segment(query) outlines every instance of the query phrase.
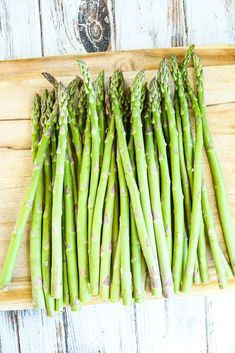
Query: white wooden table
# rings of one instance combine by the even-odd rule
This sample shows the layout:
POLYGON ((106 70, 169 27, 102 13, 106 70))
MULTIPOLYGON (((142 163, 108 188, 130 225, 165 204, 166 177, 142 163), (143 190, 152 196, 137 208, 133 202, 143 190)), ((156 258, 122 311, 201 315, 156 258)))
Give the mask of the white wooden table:
MULTIPOLYGON (((199 45, 208 44, 235 44, 235 0, 144 0, 89 0, 85 1, 73 0, 0 0, 0 58, 4 59, 67 54, 88 51, 178 46, 194 43, 199 45)), ((126 307, 119 305, 104 304, 85 306, 79 313, 73 314, 69 310, 49 320, 42 311, 0 312, 0 353, 17 352, 27 353, 82 352, 126 353, 133 352, 146 353, 165 352, 226 353, 235 352, 235 294, 220 293, 209 297, 191 297, 171 299, 167 302, 162 300, 146 302, 145 304, 126 307)))

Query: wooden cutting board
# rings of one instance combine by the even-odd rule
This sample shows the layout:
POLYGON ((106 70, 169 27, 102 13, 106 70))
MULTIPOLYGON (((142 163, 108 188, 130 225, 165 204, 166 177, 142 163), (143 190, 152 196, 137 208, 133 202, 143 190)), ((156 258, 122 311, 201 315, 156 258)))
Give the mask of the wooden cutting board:
MULTIPOLYGON (((168 49, 157 49, 126 51, 55 57, 7 61, 0 62, 0 271, 5 257, 14 225, 24 193, 29 182, 32 170, 31 155, 31 124, 30 119, 32 102, 35 92, 41 93, 46 87, 50 88, 49 84, 40 74, 44 71, 49 72, 63 82, 68 83, 79 71, 76 61, 77 57, 82 57, 88 64, 94 77, 100 69, 105 69, 107 75, 118 68, 124 71, 127 80, 131 81, 137 71, 146 69, 146 76, 148 80, 154 76, 162 58, 168 57, 174 52, 180 60, 185 52, 185 48, 172 48, 168 49)), ((235 227, 235 47, 231 46, 223 47, 207 47, 197 48, 197 52, 200 56, 204 66, 205 88, 208 120, 221 163, 226 184, 235 227)), ((18 257, 13 280, 8 290, 0 291, 0 310, 9 309, 22 309, 32 307, 29 271, 29 253, 28 234, 25 234, 18 257)), ((218 288, 212 259, 209 253, 209 260, 211 279, 211 283, 207 285, 193 285, 192 294, 207 294, 214 291, 224 292, 218 288)), ((204 172, 214 212, 216 225, 223 249, 225 248, 222 240, 210 174, 206 159, 204 158, 204 172)), ((231 280, 228 289, 235 289, 235 280, 231 280)), ((99 301, 99 299, 94 299, 92 303, 99 301)))

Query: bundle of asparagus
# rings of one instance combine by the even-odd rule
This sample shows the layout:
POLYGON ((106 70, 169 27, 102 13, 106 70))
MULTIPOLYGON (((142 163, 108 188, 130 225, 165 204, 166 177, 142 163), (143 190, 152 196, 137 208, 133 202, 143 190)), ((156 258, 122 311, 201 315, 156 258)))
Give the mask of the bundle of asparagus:
POLYGON ((228 286, 228 278, 235 274, 235 239, 222 172, 207 123, 204 99, 203 70, 199 59, 192 45, 188 50, 182 63, 178 65, 176 57, 172 56, 168 62, 163 59, 157 76, 147 85, 144 72, 138 73, 129 89, 122 74, 118 69, 113 74, 105 88, 104 71, 99 73, 97 79, 93 82, 87 66, 83 61, 78 61, 83 78, 77 77, 66 87, 48 73, 43 74, 54 87, 35 97, 32 114, 32 157, 34 164, 32 178, 21 207, 0 278, 0 288, 6 288, 11 281, 18 251, 28 221, 31 216, 30 235, 30 262, 33 304, 36 309, 46 308, 48 316, 68 305, 75 311, 92 297, 99 295, 102 299, 116 302, 120 300, 126 305, 143 302, 145 291, 149 288, 153 296, 166 298, 178 292, 189 292, 193 283, 206 283, 210 281, 208 267, 208 242, 212 255, 220 288, 228 286), (228 257, 222 252, 215 229, 214 218, 203 177, 202 152, 204 143, 213 179, 219 215, 228 257), (187 66, 192 60, 195 71, 195 90, 190 83, 187 66), (190 109, 192 109, 195 132, 191 124, 190 109), (174 84, 172 89, 171 76, 174 84))

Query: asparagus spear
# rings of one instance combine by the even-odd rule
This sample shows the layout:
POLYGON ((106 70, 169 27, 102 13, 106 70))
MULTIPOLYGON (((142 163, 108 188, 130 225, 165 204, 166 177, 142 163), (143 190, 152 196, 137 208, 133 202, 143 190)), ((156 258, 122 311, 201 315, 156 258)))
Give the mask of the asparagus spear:
MULTIPOLYGON (((42 269, 43 287, 46 307, 48 316, 52 316, 54 309, 54 299, 50 296, 51 278, 51 222, 52 200, 52 160, 50 150, 51 145, 50 143, 46 151, 46 156, 44 166, 44 209, 43 218, 42 241, 42 269)), ((54 102, 54 90, 48 94, 47 105, 47 115, 46 119, 50 118, 50 115, 53 110, 54 102)), ((42 121, 44 127, 46 120, 42 121)))
POLYGON ((113 143, 114 139, 115 128, 114 119, 113 115, 111 115, 107 136, 105 142, 105 146, 104 150, 102 167, 100 175, 100 179, 97 191, 96 201, 95 202, 94 209, 91 241, 90 252, 90 278, 91 292, 93 295, 97 295, 98 291, 100 263, 100 243, 102 223, 103 217, 102 219, 106 187, 107 189, 108 177, 109 173, 112 150, 113 143))
MULTIPOLYGON (((84 62, 80 60, 79 63, 80 69, 83 77, 85 90, 87 95, 88 103, 88 113, 91 124, 91 175, 89 195, 88 202, 88 246, 89 256, 91 256, 91 250, 90 252, 91 245, 92 229, 94 209, 97 191, 99 178, 99 169, 100 165, 99 161, 100 145, 100 138, 98 122, 98 118, 96 106, 96 96, 95 92, 93 88, 91 77, 87 66, 84 62)), ((98 283, 91 277, 91 291, 93 294, 97 293, 98 283)))
MULTIPOLYGON (((175 108, 176 124, 178 132, 179 147, 180 161, 180 167, 182 182, 182 186, 184 197, 184 205, 185 213, 186 217, 185 218, 186 228, 184 234, 184 248, 183 273, 185 269, 186 261, 188 250, 188 234, 190 233, 191 213, 191 191, 190 187, 192 187, 192 173, 187 174, 186 162, 185 161, 183 141, 181 120, 178 94, 175 94, 174 103, 175 108), (190 182, 188 181, 190 176, 190 182)), ((197 257, 194 268, 194 283, 200 283, 201 279, 199 271, 199 262, 197 257)), ((202 223, 199 236, 204 242, 200 244, 202 249, 205 242, 204 234, 203 227, 203 223, 202 223)), ((201 267, 203 270, 206 257, 206 254, 204 254, 205 257, 200 256, 201 262, 200 260, 201 267)), ((208 277, 203 279, 207 281, 208 277)), ((192 171, 192 165, 190 169, 192 171)))
POLYGON ((98 118, 99 129, 100 139, 100 163, 102 164, 105 142, 105 127, 106 129, 105 122, 105 91, 104 74, 104 70, 103 70, 101 71, 100 71, 95 82, 95 88, 97 92, 96 95, 96 102, 98 118))
MULTIPOLYGON (((113 212, 114 212, 113 218, 112 237, 112 243, 111 248, 112 246, 111 259, 111 265, 113 269, 116 252, 118 240, 119 232, 119 189, 117 171, 115 173, 115 193, 114 204, 114 208, 113 212)), ((109 86, 110 88, 110 81, 108 87, 106 91, 106 95, 107 95, 105 100, 106 102, 106 112, 107 116, 111 116, 112 112, 111 113, 110 95, 110 91, 109 86)), ((110 277, 111 279, 112 274, 112 272, 110 277)), ((116 149, 115 151, 115 156, 116 154, 116 149)), ((116 155, 115 158, 116 160, 116 155)))
POLYGON ((80 132, 78 128, 77 117, 75 107, 75 97, 76 93, 81 86, 81 78, 77 77, 72 81, 71 81, 68 87, 68 111, 69 113, 68 120, 72 135, 73 143, 73 144, 75 148, 78 166, 78 170, 80 170, 82 155, 82 141, 80 132))
MULTIPOLYGON (((182 76, 185 76, 185 73, 187 66, 188 61, 191 59, 192 51, 194 50, 194 46, 191 46, 187 52, 181 68, 181 72, 176 72, 178 81, 177 82, 178 87, 179 91, 179 100, 181 107, 181 114, 183 129, 183 136, 184 148, 189 179, 189 181, 192 180, 192 163, 194 143, 192 138, 191 127, 188 110, 188 106, 186 97, 183 85, 182 76)), ((218 278, 220 278, 221 286, 226 286, 226 281, 224 277, 223 271, 219 264, 220 264, 220 256, 221 250, 218 241, 214 224, 213 215, 210 209, 209 198, 208 200, 207 191, 204 184, 202 191, 202 202, 203 212, 207 230, 207 232, 211 248, 214 261, 216 265, 217 273, 218 278), (212 234, 212 237, 209 235, 212 234)), ((173 65, 176 61, 171 59, 171 69, 177 68, 177 66, 173 65)))
MULTIPOLYGON (((56 126, 54 125, 51 132, 50 150, 51 150, 52 170, 52 190, 53 188, 55 178, 56 170, 56 159, 57 143, 56 126)), ((58 109, 58 101, 56 100, 55 102, 54 109, 58 109)))
POLYGON ((65 251, 65 247, 64 240, 63 241, 63 246, 62 250, 63 256, 63 306, 65 306, 69 305, 70 301, 69 283, 68 276, 68 267, 66 255, 65 251))
POLYGON ((154 149, 153 133, 151 121, 151 110, 150 104, 151 103, 147 102, 147 106, 144 117, 145 123, 145 138, 146 156, 148 175, 150 195, 151 207, 152 207, 153 221, 157 247, 160 269, 164 297, 170 297, 174 292, 172 275, 171 270, 171 264, 170 262, 167 244, 162 213, 161 206, 159 175, 158 176, 159 171, 155 160, 154 149))
POLYGON ((130 254, 130 237, 129 230, 130 226, 129 203, 129 199, 128 190, 122 165, 121 159, 119 154, 119 150, 120 146, 118 144, 117 157, 117 163, 119 183, 120 197, 120 223, 119 234, 121 245, 121 266, 120 270, 121 278, 121 289, 122 301, 124 305, 131 305, 132 301, 132 279, 131 275, 130 254))
POLYGON ((67 137, 67 149, 68 157, 70 165, 72 179, 73 191, 73 204, 75 213, 75 217, 77 217, 78 199, 78 188, 77 181, 80 169, 79 171, 78 169, 76 173, 75 166, 75 160, 72 147, 72 142, 70 136, 70 134, 68 134, 67 137))
POLYGON ((189 246, 185 272, 184 274, 182 286, 182 291, 187 291, 191 288, 193 275, 193 271, 197 253, 197 249, 200 230, 200 227, 202 223, 201 219, 201 211, 202 213, 201 204, 202 176, 202 160, 203 138, 202 129, 201 114, 196 97, 193 92, 189 84, 188 78, 186 80, 186 85, 188 94, 192 102, 192 106, 195 118, 196 132, 194 152, 194 172, 192 194, 192 208, 191 223, 189 239, 189 246))
POLYGON ((63 277, 63 289, 62 294, 60 298, 55 299, 55 312, 59 312, 63 311, 64 307, 64 303, 66 306, 69 302, 68 295, 68 277, 67 272, 66 255, 64 250, 64 246, 65 218, 65 211, 64 192, 63 195, 62 214, 61 230, 62 228, 62 264, 61 262, 63 277))
MULTIPOLYGON (((41 309, 45 307, 44 295, 43 291, 42 280, 41 257, 41 239, 42 241, 41 232, 42 228, 43 188, 43 183, 42 176, 40 176, 38 187, 36 191, 32 212, 30 232, 30 270, 31 274, 32 296, 33 307, 36 309, 41 309)), ((37 147, 40 140, 40 134, 41 120, 45 119, 46 108, 46 104, 48 92, 47 89, 44 93, 40 104, 40 99, 38 95, 36 95, 34 102, 32 118, 32 159, 34 163, 36 157, 37 151, 37 147)))
POLYGON ((140 199, 139 191, 134 177, 132 169, 129 155, 126 141, 125 132, 122 120, 122 113, 119 105, 118 92, 118 88, 119 80, 118 75, 113 75, 111 82, 111 101, 112 111, 114 115, 117 134, 117 140, 120 146, 119 153, 121 157, 122 163, 129 192, 135 216, 135 220, 142 249, 147 265, 150 276, 152 294, 157 295, 161 295, 161 284, 158 264, 154 251, 150 245, 149 238, 143 215, 140 199))
POLYGON ((184 197, 184 205, 187 228, 187 229, 188 234, 190 230, 191 214, 191 196, 189 180, 186 167, 186 163, 184 153, 183 137, 181 120, 179 103, 179 99, 177 95, 178 94, 175 94, 174 101, 175 113, 176 121, 176 125, 178 133, 179 152, 180 158, 180 167, 182 182, 182 186, 184 197))
POLYGON ((117 174, 116 172, 115 183, 115 191, 114 209, 112 233, 112 248, 111 259, 112 269, 114 265, 114 261, 117 247, 119 230, 119 196, 118 185, 117 174))
POLYGON ((166 145, 162 128, 161 119, 161 104, 160 106, 161 98, 158 83, 155 77, 150 84, 150 100, 152 116, 154 135, 156 140, 158 157, 160 168, 160 179, 165 182, 161 182, 161 198, 162 212, 167 242, 170 262, 172 262, 172 241, 173 243, 172 234, 171 206, 171 183, 168 163, 166 145))
MULTIPOLYGON (((78 291, 79 287, 78 278, 77 255, 76 246, 76 237, 75 216, 73 186, 73 180, 69 157, 67 149, 65 160, 64 188, 64 197, 65 213, 64 236, 64 251, 67 264, 68 287, 69 291, 70 304, 73 311, 78 311, 78 291)), ((70 142, 68 140, 68 147, 70 142)))
POLYGON ((170 140, 169 139, 169 131, 167 115, 165 107, 163 101, 162 103, 161 109, 162 115, 161 119, 162 123, 162 128, 164 133, 164 137, 167 144, 168 145, 170 140))
POLYGON ((116 303, 114 302, 119 302, 120 298, 121 284, 120 278, 121 258, 121 241, 119 236, 117 243, 117 245, 113 263, 113 267, 111 284, 110 289, 110 298, 111 302, 116 303))
POLYGON ((193 55, 193 62, 195 70, 196 76, 197 95, 199 107, 200 107, 203 130, 204 143, 212 175, 216 197, 217 204, 223 233, 231 264, 234 275, 235 275, 235 236, 231 214, 231 212, 228 201, 226 188, 222 171, 221 167, 215 147, 211 135, 206 117, 206 111, 204 95, 203 70, 198 56, 193 55))
POLYGON ((15 264, 21 241, 23 237, 26 226, 30 213, 32 209, 34 197, 39 183, 45 158, 45 153, 49 143, 51 134, 51 131, 55 121, 57 112, 56 107, 47 122, 42 134, 42 138, 38 144, 38 149, 34 164, 32 176, 31 181, 24 197, 18 216, 15 227, 13 231, 12 236, 5 261, 2 270, 0 278, 0 289, 4 288, 8 286, 10 282, 12 277, 15 264))
POLYGON ((178 138, 178 133, 176 127, 175 117, 175 113, 172 102, 169 89, 168 82, 168 75, 169 77, 167 66, 165 60, 162 60, 160 68, 160 73, 159 77, 160 85, 163 97, 168 120, 170 143, 170 154, 172 177, 172 192, 173 196, 174 218, 174 238, 173 261, 173 270, 174 288, 176 293, 178 293, 180 289, 181 274, 183 263, 182 261, 183 257, 183 249, 184 215, 183 195, 182 192, 179 157, 178 138))
POLYGON ((64 307, 64 303, 63 296, 60 297, 62 298, 56 299, 55 300, 55 311, 56 313, 59 312, 63 311, 64 307))
POLYGON ((62 285, 63 281, 62 264, 62 233, 61 224, 63 196, 64 167, 67 142, 67 131, 68 111, 67 107, 68 101, 68 96, 67 91, 62 84, 59 84, 58 91, 59 113, 59 129, 58 144, 57 153, 56 168, 56 172, 53 189, 52 219, 52 258, 51 281, 51 295, 55 298, 59 299, 62 295, 62 285))
POLYGON ((135 148, 136 164, 136 168, 142 208, 146 226, 151 244, 154 254, 157 258, 156 245, 153 224, 153 220, 150 203, 150 198, 148 182, 147 168, 145 154, 145 149, 143 135, 141 118, 142 106, 142 90, 144 86, 144 72, 140 72, 135 78, 133 83, 131 87, 131 117, 132 127, 131 132, 133 136, 135 148))
POLYGON ((87 302, 90 298, 88 283, 89 266, 88 263, 88 217, 87 206, 89 189, 90 177, 90 164, 91 142, 91 134, 90 117, 91 116, 87 115, 85 131, 84 132, 84 143, 81 166, 79 187, 78 194, 78 202, 77 225, 77 246, 78 258, 79 280, 79 297, 82 302, 87 302))
POLYGON ((84 84, 83 84, 79 92, 77 106, 78 125, 78 128, 82 139, 85 128, 86 122, 86 94, 84 84))
MULTIPOLYGON (((181 73, 178 67, 177 61, 174 55, 170 59, 170 66, 172 74, 176 87, 177 92, 176 96, 179 101, 180 110, 182 118, 183 126, 183 131, 185 151, 187 171, 188 171, 188 179, 191 192, 192 194, 193 190, 193 163, 194 147, 189 118, 188 104, 182 79, 181 73)), ((198 249, 198 259, 197 261, 199 264, 201 276, 203 282, 208 282, 209 278, 207 261, 206 252, 206 245, 204 227, 203 221, 203 217, 201 214, 201 222, 199 238, 198 249)), ((190 222, 188 218, 190 208, 188 203, 188 212, 186 209, 186 214, 188 226, 188 232, 190 227, 190 222)), ((183 182, 183 188, 185 192, 187 192, 185 189, 183 182)), ((185 196, 185 203, 187 199, 187 196, 185 196)), ((183 174, 181 179, 185 178, 183 174)), ((195 267, 196 271, 197 264, 196 262, 195 267)), ((183 161, 181 158, 181 165, 183 161)), ((188 55, 186 55, 186 56, 187 61, 188 55)))
POLYGON ((108 181, 106 196, 104 212, 103 223, 102 236, 102 240, 100 254, 100 294, 101 298, 105 300, 109 299, 110 286, 111 270, 111 263, 112 241, 112 232, 113 228, 114 212, 116 192, 115 186, 116 182, 116 172, 115 153, 115 149, 113 145, 111 158, 110 171, 108 181))
MULTIPOLYGON (((133 287, 133 291, 134 299, 136 303, 142 303, 144 299, 144 287, 142 281, 142 273, 143 267, 147 268, 146 267, 145 261, 142 260, 143 258, 137 230, 135 220, 133 208, 130 203, 130 224, 131 236, 130 234, 131 242, 131 263, 132 267, 133 287)), ((133 134, 130 134, 128 146, 129 154, 132 166, 133 173, 136 180, 136 171, 135 156, 134 145, 133 134)))

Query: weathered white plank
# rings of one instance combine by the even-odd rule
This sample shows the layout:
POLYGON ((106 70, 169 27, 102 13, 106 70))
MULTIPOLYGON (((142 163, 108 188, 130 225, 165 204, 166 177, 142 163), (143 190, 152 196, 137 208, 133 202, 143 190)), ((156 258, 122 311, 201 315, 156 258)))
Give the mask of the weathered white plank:
POLYGON ((84 50, 79 38, 78 27, 78 12, 79 8, 80 0, 74 0, 62 2, 63 1, 44 0, 40 0, 41 13, 42 19, 42 35, 43 51, 45 56, 50 55, 57 55, 69 53, 83 52, 84 50))
POLYGON ((235 328, 235 296, 232 294, 225 294, 222 296, 211 296, 206 298, 206 306, 207 326, 208 348, 208 353, 235 353, 235 342, 234 338, 235 328))
POLYGON ((155 353, 157 348, 159 352, 189 352, 202 353, 206 352, 206 338, 205 321, 204 298, 172 298, 167 301, 161 300, 153 300, 140 305, 136 305, 136 313, 137 335, 138 345, 140 353, 155 353))
POLYGON ((161 352, 167 352, 168 346, 168 333, 167 329, 168 325, 167 321, 166 300, 152 300, 141 304, 136 304, 136 327, 138 347, 140 353, 155 353, 156 351, 161 352))
POLYGON ((19 348, 18 331, 17 320, 17 316, 16 312, 0 312, 0 352, 10 352, 15 353, 13 352, 18 352, 19 348))
POLYGON ((0 7, 0 59, 20 58, 41 56, 40 20, 38 0, 30 0, 32 1, 24 0, 19 1, 11 0, 0 0, 0 7))
POLYGON ((87 2, 83 0, 68 0, 64 1, 56 0, 40 0, 42 19, 42 29, 43 49, 44 55, 54 55, 78 53, 89 51, 101 51, 106 50, 107 36, 110 40, 114 38, 111 35, 111 30, 113 27, 113 19, 112 15, 111 2, 107 0, 107 6, 105 1, 101 0, 90 0, 87 2))
POLYGON ((176 0, 168 1, 164 0, 154 1, 155 0, 149 1, 133 0, 127 1, 123 0, 121 1, 116 1, 115 6, 116 38, 117 49, 130 49, 141 48, 164 47, 183 45, 187 44, 186 31, 186 22, 184 16, 184 11, 183 0, 176 0))
POLYGON ((234 1, 222 0, 196 0, 192 1, 185 1, 185 9, 187 25, 188 37, 189 43, 193 43, 201 45, 210 44, 234 44, 235 42, 234 25, 235 27, 235 8, 234 1))
POLYGON ((206 353, 207 351, 206 319, 205 314, 205 301, 204 297, 189 297, 185 298, 173 298, 167 301, 167 314, 168 348, 169 352, 179 352, 202 353, 206 353))
POLYGON ((157 47, 180 46, 194 43, 198 45, 213 44, 235 44, 235 5, 234 1, 209 0, 205 2, 204 0, 195 0, 191 1, 175 0, 165 1, 167 0, 151 1, 132 0, 128 1, 123 0, 115 2, 116 41, 117 45, 117 49, 128 49, 157 47))
POLYGON ((90 305, 82 307, 81 311, 77 313, 72 313, 68 310, 66 312, 65 323, 67 338, 68 352, 73 353, 79 352, 84 353, 100 352, 109 353, 119 353, 123 352, 128 353, 133 353, 137 352, 134 316, 134 307, 125 307, 120 304, 101 304, 99 305, 90 305))
MULTIPOLYGON (((18 319, 18 323, 19 341, 20 351, 26 353, 51 353, 66 352, 66 345, 62 313, 60 313, 52 319, 47 317, 45 313, 41 311, 29 310, 31 311, 19 311, 17 314, 18 319)), ((16 353, 17 351, 11 351, 16 353)))

